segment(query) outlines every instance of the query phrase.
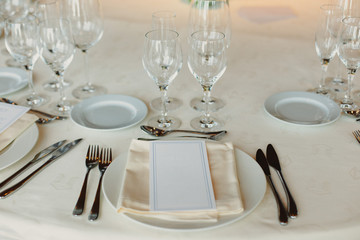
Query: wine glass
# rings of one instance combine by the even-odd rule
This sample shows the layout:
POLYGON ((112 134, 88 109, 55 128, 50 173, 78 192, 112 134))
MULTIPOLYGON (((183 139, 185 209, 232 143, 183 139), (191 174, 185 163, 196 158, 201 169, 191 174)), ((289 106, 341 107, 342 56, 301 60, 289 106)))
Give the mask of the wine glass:
POLYGON ((86 84, 74 89, 73 96, 79 99, 83 99, 89 97, 106 93, 106 89, 104 87, 92 84, 90 78, 88 63, 88 50, 100 41, 103 35, 103 18, 100 0, 63 0, 63 16, 69 19, 75 45, 83 53, 85 66, 85 78, 86 84))
POLYGON ((179 127, 181 123, 179 119, 169 116, 168 117, 166 99, 166 94, 168 87, 178 74, 182 66, 182 53, 180 44, 178 39, 179 35, 176 31, 168 30, 162 29, 164 30, 153 30, 145 34, 145 40, 143 56, 142 60, 144 68, 150 77, 154 80, 160 91, 162 102, 162 107, 161 116, 152 117, 149 121, 150 125, 164 129, 175 129, 179 127))
POLYGON ((38 36, 39 31, 36 18, 32 16, 22 18, 10 18, 6 20, 5 33, 5 44, 7 49, 12 57, 24 67, 28 74, 28 83, 31 93, 31 94, 26 97, 26 105, 33 107, 34 106, 40 106, 46 102, 46 98, 41 96, 37 94, 34 88, 33 77, 33 69, 35 62, 39 59, 38 36))
MULTIPOLYGON (((192 33, 199 31, 213 31, 222 32, 225 36, 226 47, 229 47, 231 42, 231 20, 229 8, 229 4, 228 0, 192 0, 189 17, 189 38, 192 33)), ((207 106, 210 111, 214 112, 219 110, 225 106, 224 101, 218 98, 211 97, 207 106)), ((195 98, 190 101, 190 106, 194 109, 198 111, 204 111, 206 103, 204 98, 195 98)))
POLYGON ((344 111, 353 110, 357 108, 351 96, 352 83, 354 79, 356 71, 360 66, 360 17, 347 17, 342 20, 342 29, 339 40, 338 47, 338 53, 341 60, 347 68, 348 76, 348 87, 344 97, 341 101, 340 106, 344 111))
POLYGON ((339 29, 341 25, 342 9, 340 6, 336 5, 327 4, 320 7, 320 17, 318 23, 317 29, 315 35, 315 46, 316 52, 321 61, 322 73, 318 86, 315 90, 317 94, 328 95, 329 97, 331 93, 329 88, 325 86, 325 81, 328 65, 335 55, 337 46, 339 29))
MULTIPOLYGON (((159 29, 159 30, 163 29, 176 31, 176 16, 175 12, 171 11, 157 11, 152 14, 152 29, 155 30, 159 29)), ((166 95, 167 110, 169 111, 178 109, 182 104, 181 100, 177 98, 169 97, 166 95)), ((150 106, 155 110, 161 111, 162 107, 162 101, 160 97, 159 97, 150 101, 150 106)))
POLYGON ((70 26, 69 22, 65 19, 61 18, 55 18, 53 19, 48 19, 44 21, 40 22, 40 55, 45 64, 47 64, 55 74, 56 78, 59 83, 59 87, 60 101, 56 103, 52 110, 55 113, 59 115, 68 115, 72 107, 72 102, 68 101, 66 98, 63 87, 64 73, 66 69, 70 64, 72 62, 75 50, 75 46, 72 38, 70 26))
MULTIPOLYGON (((59 18, 61 17, 61 13, 60 4, 59 0, 40 0, 38 1, 37 1, 35 13, 36 16, 40 22, 52 18, 59 18)), ((53 74, 50 80, 46 82, 43 86, 46 90, 53 91, 57 92, 59 90, 60 84, 57 80, 55 74, 53 74)), ((67 82, 65 78, 62 86, 67 87, 71 85, 71 82, 68 81, 67 82)))
POLYGON ((225 34, 218 32, 205 30, 196 32, 191 35, 188 62, 189 69, 192 74, 199 82, 203 90, 203 98, 205 101, 205 108, 203 112, 203 115, 194 119, 190 123, 195 130, 208 131, 221 128, 223 124, 221 121, 210 116, 209 104, 210 100, 212 87, 223 74, 225 71, 227 66, 226 49, 226 43, 225 34))

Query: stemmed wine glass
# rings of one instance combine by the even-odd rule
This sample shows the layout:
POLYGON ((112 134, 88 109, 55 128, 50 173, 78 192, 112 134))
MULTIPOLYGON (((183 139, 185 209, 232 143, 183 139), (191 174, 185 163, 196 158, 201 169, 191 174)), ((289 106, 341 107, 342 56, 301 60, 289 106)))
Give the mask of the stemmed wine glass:
MULTIPOLYGON (((226 47, 229 47, 231 42, 231 20, 229 8, 229 4, 228 0, 192 0, 190 10, 188 27, 189 29, 189 38, 194 32, 201 31, 214 31, 221 32, 225 35, 225 39, 226 47)), ((209 110, 213 112, 217 111, 225 106, 224 101, 218 98, 211 97, 208 106, 209 110)), ((194 109, 198 111, 204 111, 205 107, 205 98, 195 98, 190 101, 190 106, 194 109)))
POLYGON ((353 110, 357 108, 351 96, 352 83, 354 79, 356 71, 360 66, 360 17, 349 17, 342 20, 342 29, 339 40, 338 47, 338 53, 341 60, 347 68, 348 76, 348 87, 344 97, 341 101, 340 106, 344 111, 353 110))
POLYGON ((69 66, 73 59, 75 48, 72 38, 70 26, 69 22, 65 19, 60 18, 55 18, 53 19, 48 19, 40 23, 40 54, 42 59, 51 69, 54 72, 57 79, 60 84, 59 87, 60 101, 56 103, 52 110, 55 113, 59 115, 68 115, 72 107, 72 103, 66 100, 66 98, 63 87, 64 73, 66 68, 69 66))
POLYGON ((341 25, 342 9, 340 6, 327 4, 320 7, 320 17, 318 22, 318 26, 315 35, 315 46, 316 52, 321 61, 322 70, 322 74, 321 78, 319 82, 319 86, 315 89, 316 93, 324 95, 330 95, 330 89, 325 86, 325 81, 328 65, 335 55, 337 46, 339 29, 341 25))
MULTIPOLYGON (((172 11, 157 11, 152 14, 152 29, 155 30, 163 30, 161 29, 177 31, 176 30, 176 13, 172 11)), ((180 99, 172 97, 168 97, 167 95, 165 96, 166 100, 167 106, 168 111, 175 110, 179 108, 182 104, 182 102, 180 99)), ((161 111, 162 107, 162 101, 160 97, 159 97, 150 101, 150 106, 154 109, 160 111, 161 111)))
POLYGON ((31 93, 31 94, 26 97, 26 105, 33 107, 34 106, 40 106, 46 102, 46 98, 41 96, 37 94, 34 87, 33 78, 33 68, 35 63, 39 58, 38 35, 39 31, 36 18, 32 16, 21 18, 11 18, 6 20, 5 32, 5 44, 7 49, 13 58, 18 62, 24 67, 28 74, 28 83, 31 93))
POLYGON ((92 84, 90 79, 90 75, 88 65, 88 50, 100 41, 103 35, 103 18, 100 0, 63 0, 63 16, 69 19, 75 45, 83 53, 85 66, 85 78, 86 84, 74 89, 73 96, 79 99, 87 98, 92 96, 104 94, 107 91, 104 87, 92 84))
POLYGON ((145 40, 143 56, 142 60, 144 68, 150 77, 154 80, 160 91, 162 102, 162 107, 161 116, 157 116, 149 120, 150 125, 164 129, 175 129, 179 127, 182 122, 177 118, 168 116, 166 100, 166 94, 168 87, 178 74, 182 66, 182 53, 180 44, 178 39, 179 35, 176 31, 168 30, 153 30, 145 34, 145 40))
POLYGON ((210 116, 209 104, 210 100, 212 87, 223 74, 225 71, 227 66, 226 49, 226 41, 225 36, 222 32, 208 31, 199 31, 191 34, 188 62, 189 69, 192 74, 199 82, 203 90, 203 98, 205 101, 205 108, 203 112, 203 116, 197 117, 190 122, 191 126, 196 130, 204 131, 208 131, 221 128, 223 124, 221 121, 210 116))

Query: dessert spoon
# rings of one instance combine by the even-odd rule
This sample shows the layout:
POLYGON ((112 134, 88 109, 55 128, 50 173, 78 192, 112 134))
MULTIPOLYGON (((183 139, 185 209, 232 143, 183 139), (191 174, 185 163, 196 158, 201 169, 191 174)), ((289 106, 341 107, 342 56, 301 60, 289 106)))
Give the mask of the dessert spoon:
POLYGON ((139 127, 145 132, 149 134, 157 137, 161 137, 166 135, 170 133, 177 132, 193 133, 195 134, 210 135, 225 134, 228 132, 224 130, 213 132, 205 132, 189 130, 165 130, 158 128, 153 127, 144 125, 143 125, 139 127))

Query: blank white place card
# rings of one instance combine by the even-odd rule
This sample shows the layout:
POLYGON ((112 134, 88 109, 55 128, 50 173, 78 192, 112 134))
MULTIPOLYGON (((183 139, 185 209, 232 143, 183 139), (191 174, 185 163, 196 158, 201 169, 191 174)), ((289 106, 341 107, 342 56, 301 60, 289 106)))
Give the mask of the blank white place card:
POLYGON ((205 143, 204 141, 156 141, 150 143, 150 208, 151 211, 182 211, 195 210, 216 209, 215 201, 205 143))
POLYGON ((1 133, 7 129, 9 127, 19 118, 29 110, 30 108, 17 105, 14 105, 0 102, 0 133, 1 133))

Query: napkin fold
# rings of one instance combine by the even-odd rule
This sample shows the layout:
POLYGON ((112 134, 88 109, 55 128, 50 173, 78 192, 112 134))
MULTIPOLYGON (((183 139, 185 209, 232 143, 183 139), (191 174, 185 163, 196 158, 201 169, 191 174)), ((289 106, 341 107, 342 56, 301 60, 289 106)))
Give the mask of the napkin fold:
POLYGON ((223 216, 242 213, 244 209, 241 197, 240 187, 238 181, 236 165, 233 146, 231 143, 220 143, 206 142, 207 151, 212 182, 214 190, 216 206, 216 210, 177 211, 166 212, 164 211, 158 212, 150 211, 149 200, 149 155, 150 143, 145 141, 133 140, 130 145, 123 184, 119 199, 119 213, 136 214, 154 218, 175 221, 217 221, 218 217, 223 216))
POLYGON ((13 123, 13 124, 0 134, 0 151, 4 149, 6 147, 14 140, 20 135, 38 119, 38 117, 32 114, 26 113, 23 115, 13 123))

